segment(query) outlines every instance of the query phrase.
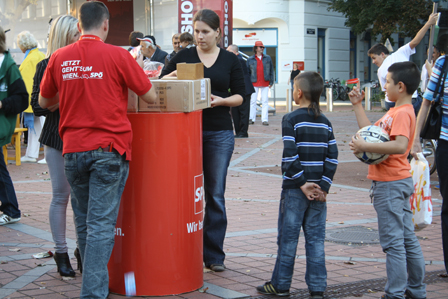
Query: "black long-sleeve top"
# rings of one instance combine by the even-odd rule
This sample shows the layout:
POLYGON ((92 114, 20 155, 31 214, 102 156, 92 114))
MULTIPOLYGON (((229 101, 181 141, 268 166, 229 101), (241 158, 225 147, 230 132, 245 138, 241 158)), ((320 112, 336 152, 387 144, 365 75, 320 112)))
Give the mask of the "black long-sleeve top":
MULTIPOLYGON (((244 99, 245 95, 245 87, 243 71, 240 63, 236 55, 220 48, 220 52, 214 64, 208 68, 204 66, 204 78, 210 78, 211 84, 211 94, 224 98, 238 94, 244 99)), ((224 106, 219 106, 212 108, 203 109, 203 131, 233 130, 232 121, 230 115, 230 107, 224 106)), ((162 77, 176 70, 176 64, 184 62, 189 63, 197 63, 201 62, 196 47, 193 47, 179 51, 163 69, 161 76, 162 77)))
POLYGON ((46 109, 40 107, 38 101, 40 90, 40 84, 49 61, 49 58, 46 58, 38 63, 36 67, 36 72, 34 77, 33 88, 31 96, 31 105, 35 116, 46 116, 46 118, 39 141, 43 144, 54 148, 58 150, 62 151, 63 145, 62 140, 59 134, 59 124, 60 118, 59 109, 52 112, 50 110, 46 109))
POLYGON ((284 146, 282 161, 283 184, 282 189, 293 189, 298 188, 308 182, 313 182, 319 185, 323 191, 329 191, 337 166, 338 150, 331 123, 323 114, 315 118, 313 112, 308 110, 308 108, 301 108, 283 116, 282 124, 282 134, 284 146))

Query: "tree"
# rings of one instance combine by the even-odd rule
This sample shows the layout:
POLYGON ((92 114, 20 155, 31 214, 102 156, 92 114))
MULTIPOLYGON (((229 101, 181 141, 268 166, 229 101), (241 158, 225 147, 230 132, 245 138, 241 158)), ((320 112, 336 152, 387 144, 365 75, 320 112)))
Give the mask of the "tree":
POLYGON ((20 19, 23 11, 30 5, 34 5, 40 0, 5 0, 4 7, 3 11, 0 6, 0 24, 3 28, 5 30, 13 28, 18 19, 20 19))
POLYGON ((381 41, 385 42, 388 37, 393 45, 393 40, 390 36, 394 33, 398 33, 402 36, 407 37, 414 37, 427 20, 432 10, 433 2, 428 0, 414 0, 410 1, 406 0, 330 0, 328 10, 342 13, 346 18, 345 25, 351 28, 355 34, 360 34, 370 29, 373 37, 381 34, 381 41))

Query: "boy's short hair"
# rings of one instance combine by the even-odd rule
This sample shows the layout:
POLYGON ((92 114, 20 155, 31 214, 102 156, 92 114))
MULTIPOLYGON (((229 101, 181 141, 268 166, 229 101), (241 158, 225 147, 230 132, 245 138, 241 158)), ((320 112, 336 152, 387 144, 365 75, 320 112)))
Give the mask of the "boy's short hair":
POLYGON ((419 69, 415 63, 408 61, 400 62, 392 64, 388 69, 388 72, 391 73, 391 77, 395 85, 401 82, 406 86, 406 90, 407 94, 412 95, 417 89, 420 83, 420 76, 421 74, 419 69))
POLYGON ((294 82, 297 86, 302 92, 305 98, 311 102, 309 109, 313 111, 316 118, 320 115, 320 109, 319 102, 324 86, 324 84, 322 76, 316 72, 307 71, 309 72, 302 72, 294 78, 294 82))
POLYGON ((193 44, 194 38, 192 34, 191 36, 191 34, 187 32, 182 32, 184 33, 180 34, 179 39, 180 42, 188 42, 189 44, 193 44))
POLYGON ((144 36, 145 35, 141 32, 137 31, 132 31, 129 36, 129 43, 132 47, 136 47, 140 45, 140 40, 136 39, 139 38, 143 38, 144 36))
POLYGON ((376 44, 369 49, 367 53, 369 57, 370 56, 373 54, 377 55, 381 55, 381 53, 388 55, 391 53, 389 51, 383 44, 380 43, 376 44))

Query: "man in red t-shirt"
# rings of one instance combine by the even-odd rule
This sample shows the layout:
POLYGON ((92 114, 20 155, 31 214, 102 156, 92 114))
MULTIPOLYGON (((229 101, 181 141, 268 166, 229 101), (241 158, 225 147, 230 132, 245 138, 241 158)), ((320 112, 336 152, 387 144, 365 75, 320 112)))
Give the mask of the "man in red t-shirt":
POLYGON ((254 51, 255 55, 251 56, 247 59, 247 65, 252 82, 256 92, 251 95, 250 118, 249 123, 254 125, 256 117, 256 103, 259 92, 261 93, 262 107, 262 124, 268 126, 268 94, 269 88, 274 84, 274 67, 270 56, 263 53, 265 47, 261 41, 255 41, 254 51))
POLYGON ((80 8, 78 28, 82 34, 79 41, 58 50, 52 55, 41 83, 39 103, 43 109, 58 104, 61 116, 59 130, 63 143, 63 152, 65 160, 65 172, 71 187, 71 200, 74 214, 83 274, 81 293, 80 298, 106 298, 108 294, 108 272, 107 265, 114 245, 114 231, 122 193, 127 179, 131 154, 132 129, 126 114, 127 110, 128 88, 132 90, 145 101, 152 102, 156 99, 155 91, 139 65, 125 49, 104 43, 109 31, 109 13, 107 7, 100 1, 85 2, 80 8))

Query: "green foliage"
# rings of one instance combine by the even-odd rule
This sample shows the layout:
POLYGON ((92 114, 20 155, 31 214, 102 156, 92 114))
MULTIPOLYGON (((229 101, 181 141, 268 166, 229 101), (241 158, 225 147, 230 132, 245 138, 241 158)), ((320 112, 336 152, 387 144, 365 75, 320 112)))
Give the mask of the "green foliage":
POLYGON ((433 2, 429 0, 414 0, 410 1, 406 0, 330 0, 328 10, 342 13, 347 18, 345 25, 351 28, 355 34, 360 34, 368 29, 372 29, 371 34, 374 36, 381 34, 381 42, 385 42, 388 37, 393 45, 393 39, 390 38, 391 34, 398 32, 401 36, 413 38, 427 20, 432 10, 433 2))

